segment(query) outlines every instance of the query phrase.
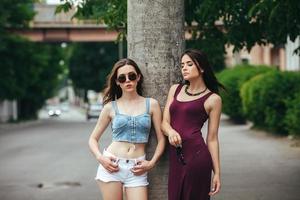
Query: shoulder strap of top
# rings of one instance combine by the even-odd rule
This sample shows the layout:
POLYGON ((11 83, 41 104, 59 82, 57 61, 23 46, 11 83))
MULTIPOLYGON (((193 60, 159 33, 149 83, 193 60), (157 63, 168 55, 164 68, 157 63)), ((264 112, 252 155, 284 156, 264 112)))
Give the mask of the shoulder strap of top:
POLYGON ((116 114, 119 114, 119 112, 116 101, 112 101, 112 105, 114 110, 116 114))
POLYGON ((149 114, 150 114, 150 98, 146 98, 146 113, 149 114))
POLYGON ((179 84, 176 89, 174 95, 175 99, 176 98, 180 91, 183 86, 183 84, 179 84))
POLYGON ((214 93, 210 91, 211 92, 209 92, 206 94, 201 98, 203 103, 204 101, 205 103, 206 99, 207 99, 214 93))

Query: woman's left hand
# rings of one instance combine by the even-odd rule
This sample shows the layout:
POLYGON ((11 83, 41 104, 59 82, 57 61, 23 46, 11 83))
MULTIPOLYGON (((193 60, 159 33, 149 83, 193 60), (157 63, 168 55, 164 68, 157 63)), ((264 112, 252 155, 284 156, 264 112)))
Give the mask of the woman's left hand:
POLYGON ((137 164, 130 170, 132 171, 134 175, 138 176, 143 174, 152 169, 154 166, 155 165, 151 164, 151 162, 146 160, 140 160, 142 161, 138 161, 137 164))
POLYGON ((212 196, 216 194, 220 191, 221 185, 220 176, 215 174, 214 175, 212 180, 211 193, 210 191, 209 195, 212 196))

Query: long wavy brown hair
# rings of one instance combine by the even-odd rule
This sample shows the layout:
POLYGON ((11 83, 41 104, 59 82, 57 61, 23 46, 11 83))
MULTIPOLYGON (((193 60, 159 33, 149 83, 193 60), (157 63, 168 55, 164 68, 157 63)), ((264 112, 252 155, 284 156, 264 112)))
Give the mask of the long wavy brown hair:
POLYGON ((142 96, 143 88, 142 86, 144 78, 138 66, 133 60, 128 58, 124 58, 115 63, 115 64, 110 74, 107 76, 106 87, 104 90, 103 103, 104 105, 121 97, 122 95, 122 89, 116 84, 117 76, 118 69, 126 65, 130 65, 134 67, 137 74, 138 76, 139 74, 140 78, 137 84, 137 93, 142 96))
MULTIPOLYGON (((187 49, 182 53, 181 58, 181 60, 184 55, 188 55, 193 61, 196 65, 200 73, 200 69, 203 69, 203 74, 202 74, 205 84, 209 90, 215 93, 219 94, 219 88, 220 88, 226 91, 226 88, 219 82, 214 74, 214 73, 211 66, 210 65, 206 54, 203 52, 199 50, 195 49, 187 49)), ((189 84, 188 80, 187 82, 186 80, 187 84, 189 84)))

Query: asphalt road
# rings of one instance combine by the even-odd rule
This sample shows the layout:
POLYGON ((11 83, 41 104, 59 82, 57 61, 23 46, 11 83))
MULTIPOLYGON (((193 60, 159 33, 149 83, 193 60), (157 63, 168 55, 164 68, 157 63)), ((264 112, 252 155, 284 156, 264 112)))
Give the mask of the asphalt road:
MULTIPOLYGON (((94 178, 96 171, 97 163, 89 151, 88 146, 88 138, 96 122, 95 120, 86 122, 83 113, 72 110, 58 118, 49 118, 42 113, 42 119, 36 122, 24 123, 20 125, 0 125, 0 200, 62 200, 90 200, 101 199, 101 195, 95 182, 94 178)), ((110 139, 109 134, 105 134, 102 141, 105 145, 110 139)))
MULTIPOLYGON (((72 114, 71 120, 66 117, 50 119, 45 118, 38 121, 17 125, 0 125, 0 200, 69 200, 89 200, 102 199, 94 180, 97 164, 88 149, 87 141, 96 121, 86 122, 82 114, 72 114)), ((220 130, 222 177, 222 192, 212 199, 217 200, 300 200, 300 147, 291 147, 291 141, 286 138, 272 136, 258 131, 250 130, 248 126, 234 125, 224 118, 220 130)), ((110 142, 110 134, 106 132, 101 141, 102 148, 110 142)))

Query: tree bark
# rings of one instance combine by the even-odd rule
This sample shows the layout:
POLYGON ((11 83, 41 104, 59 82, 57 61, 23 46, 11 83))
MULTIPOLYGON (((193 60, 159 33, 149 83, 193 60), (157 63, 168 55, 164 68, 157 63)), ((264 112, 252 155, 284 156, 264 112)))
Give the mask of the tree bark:
MULTIPOLYGON (((171 85, 179 81, 180 77, 180 72, 179 57, 184 48, 184 0, 157 0, 153 1, 143 0, 128 0, 128 57, 136 61, 142 72, 145 77, 144 86, 145 92, 145 96, 152 97, 158 100, 162 108, 165 104, 168 91, 171 85)), ((149 199, 154 200, 158 199, 160 200, 167 199, 168 163, 166 153, 160 160, 159 164, 149 173, 149 199)), ((152 156, 156 146, 156 138, 151 136, 156 134, 152 131, 149 144, 147 150, 147 155, 152 156)))

